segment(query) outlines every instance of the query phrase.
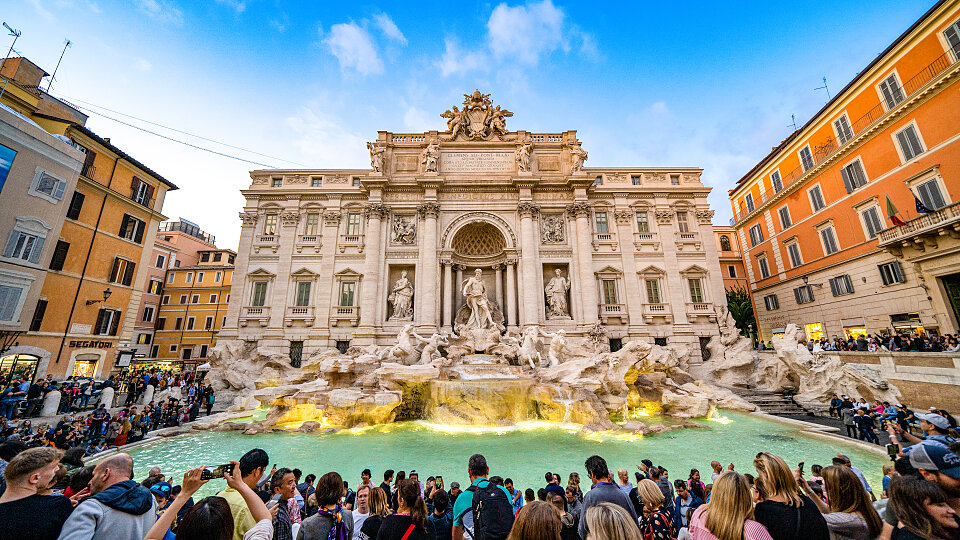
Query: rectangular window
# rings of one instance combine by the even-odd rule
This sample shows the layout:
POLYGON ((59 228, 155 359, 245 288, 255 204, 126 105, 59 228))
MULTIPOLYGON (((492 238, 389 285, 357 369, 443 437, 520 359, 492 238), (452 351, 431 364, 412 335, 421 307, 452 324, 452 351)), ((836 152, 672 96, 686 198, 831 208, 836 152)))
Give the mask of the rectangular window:
POLYGON ((278 188, 282 186, 282 179, 280 178, 273 178, 271 181, 271 186, 275 188, 278 188))
POLYGON ((607 214, 606 212, 596 212, 595 215, 596 233, 604 234, 609 232, 607 214))
POLYGON ((688 278, 688 284, 691 297, 691 301, 695 303, 704 303, 704 297, 700 278, 688 278))
POLYGON ((778 209, 778 213, 782 228, 786 229, 792 226, 792 220, 787 206, 784 206, 778 209))
POLYGON ((216 283, 220 283, 222 279, 222 272, 220 271, 216 271, 215 274, 214 282, 216 283))
POLYGON ((754 211, 755 207, 754 199, 753 198, 752 194, 748 193, 745 197, 745 201, 748 213, 754 211))
POLYGON ((602 185, 603 178, 602 175, 597 175, 599 176, 596 176, 594 181, 594 185, 598 185, 596 186, 602 185))
POLYGON ((93 333, 96 335, 108 335, 113 336, 117 335, 120 321, 120 316, 121 312, 117 310, 105 308, 101 308, 99 311, 97 320, 94 326, 93 333))
POLYGON ((85 197, 85 195, 79 191, 75 191, 72 196, 70 204, 67 211, 66 217, 74 220, 79 219, 85 197))
POLYGON ((898 283, 905 283, 905 277, 902 271, 902 267, 898 261, 894 261, 892 262, 878 265, 879 272, 880 272, 883 285, 890 285, 898 283))
POLYGON ((736 267, 733 265, 728 265, 728 276, 731 278, 736 278, 737 276, 736 267))
POLYGON ((119 237, 138 243, 142 243, 146 225, 144 221, 129 215, 125 214, 122 220, 121 227, 119 233, 119 237))
POLYGON ((322 177, 312 177, 311 180, 311 187, 321 187, 322 177))
POLYGON ((290 365, 297 368, 301 367, 303 350, 303 341, 298 340, 294 341, 290 341, 289 354, 290 365))
POLYGON ((847 193, 851 193, 857 189, 865 185, 867 181, 862 163, 859 159, 852 162, 841 169, 841 176, 847 193))
POLYGON ((47 305, 47 300, 43 299, 39 299, 37 303, 29 329, 32 332, 40 331, 45 312, 47 305))
POLYGON ((297 282, 296 298, 295 305, 302 307, 310 306, 311 281, 297 282))
POLYGON ((846 274, 829 279, 831 291, 833 296, 841 296, 847 294, 852 294, 854 291, 851 279, 849 275, 846 274))
POLYGON ((352 186, 355 187, 360 187, 361 185, 361 181, 360 177, 352 177, 352 186))
POLYGON ((213 254, 212 259, 213 262, 220 262, 222 259, 222 255, 224 255, 220 252, 218 252, 213 254))
POLYGON ((181 295, 180 298, 180 302, 178 302, 182 305, 187 303, 187 295, 181 295))
POLYGON ((618 304, 616 280, 612 279, 601 279, 604 304, 618 304))
POLYGON ((650 232, 650 230, 647 212, 637 212, 636 217, 638 229, 638 232, 645 233, 650 232))
POLYGON ((126 286, 131 285, 135 274, 136 263, 128 260, 117 257, 116 256, 110 278, 110 281, 114 283, 119 283, 126 286))
POLYGON ((192 330, 194 329, 195 321, 195 317, 191 316, 187 318, 187 325, 186 329, 188 330, 192 330))
POLYGON ((166 280, 167 284, 173 284, 175 279, 175 273, 171 272, 167 274, 167 276, 166 280))
POLYGON ((689 232, 689 227, 687 219, 687 212, 683 211, 676 213, 678 228, 678 232, 685 233, 689 232))
POLYGON ((197 277, 197 283, 202 283, 204 279, 204 272, 198 272, 197 277))
POLYGON ((193 282, 193 278, 194 276, 193 272, 187 272, 185 278, 185 283, 189 284, 193 282))
POLYGON ((774 171, 771 175, 771 182, 774 189, 775 193, 777 193, 783 189, 783 185, 781 176, 779 171, 774 171))
POLYGON ((63 268, 70 244, 62 240, 58 240, 50 265, 50 270, 62 270, 63 268))
POLYGON ((164 305, 168 305, 170 300, 170 296, 168 295, 164 295, 162 298, 161 304, 164 305))
POLYGON ((216 294, 211 294, 209 297, 209 303, 212 304, 216 304, 218 301, 218 295, 216 294))
POLYGON ((212 316, 208 316, 205 318, 205 322, 204 329, 207 330, 211 330, 213 329, 214 319, 212 316))
POLYGON ((805 286, 798 287, 794 289, 795 299, 797 304, 801 304, 808 303, 814 301, 813 291, 811 285, 803 285, 805 286))
POLYGON ((348 213, 346 233, 348 235, 359 235, 361 230, 361 217, 362 217, 360 213, 348 213))
POLYGON ((45 171, 40 171, 31 187, 30 191, 35 194, 39 194, 52 203, 62 200, 66 186, 66 182, 55 177, 45 171))
POLYGON ((151 349, 150 354, 150 358, 157 358, 159 354, 159 345, 154 345, 151 349))
POLYGON ((762 229, 760 224, 756 224, 751 226, 749 230, 749 234, 751 241, 751 248, 759 244, 764 241, 762 229))
POLYGON ((950 48, 953 53, 954 59, 960 58, 960 21, 958 21, 948 27, 944 32, 944 37, 950 48))
POLYGON ((251 300, 251 306, 265 306, 265 298, 267 286, 267 282, 254 282, 252 291, 251 300))
POLYGON ((263 234, 267 236, 271 236, 276 235, 277 230, 278 216, 277 214, 265 214, 264 219, 263 234))
POLYGON ((165 268, 166 258, 164 255, 158 253, 155 265, 156 268, 163 269, 165 268))
POLYGON ((830 255, 839 251, 834 229, 832 226, 822 228, 819 232, 823 245, 825 255, 830 255))
POLYGON ((151 334, 141 333, 137 335, 136 342, 138 344, 149 344, 151 341, 151 334))
POLYGON ((169 347, 169 352, 176 352, 177 350, 177 344, 171 344, 169 347))
POLYGON ((137 177, 133 177, 131 185, 131 199, 141 205, 148 206, 153 197, 155 188, 137 177))
POLYGON ((819 186, 815 186, 809 190, 808 189, 808 194, 813 212, 817 212, 821 210, 825 207, 825 204, 821 190, 819 186))
POLYGON ((201 358, 205 358, 207 357, 208 349, 208 345, 204 344, 200 346, 199 357, 201 358))
POLYGON ((670 175, 671 186, 672 185, 680 185, 680 175, 670 175))
POLYGON ((157 321, 155 325, 155 330, 161 331, 160 330, 165 330, 166 319, 165 317, 158 317, 157 321))
POLYGON ((0 285, 0 321, 14 321, 16 318, 17 310, 20 305, 20 296, 25 293, 23 288, 4 285, 0 285))
POLYGON ((800 267, 803 263, 798 242, 795 242, 788 245, 787 249, 792 268, 800 267))
POLYGON ((200 296, 198 294, 194 294, 192 297, 191 303, 195 304, 199 303, 200 296))
POLYGON ((769 266, 767 261, 766 256, 761 256, 757 258, 758 266, 760 270, 761 277, 765 279, 766 278, 770 277, 770 273, 769 266))
POLYGON ((24 260, 34 263, 38 263, 40 259, 45 239, 33 234, 14 229, 9 235, 7 244, 3 253, 4 257, 24 260))
POLYGON ((844 144, 848 141, 853 138, 853 132, 846 114, 843 114, 836 120, 833 123, 838 139, 840 145, 844 144))
POLYGON ((645 279, 646 285, 647 299, 649 304, 661 304, 661 297, 659 287, 659 281, 656 279, 645 279))
POLYGON ((202 253, 200 257, 200 262, 208 262, 210 259, 210 254, 206 252, 204 253, 202 253))
POLYGON ((870 207, 861 213, 862 218, 869 238, 875 238, 884 227, 881 220, 877 207, 870 207))
POLYGON ((772 294, 770 295, 764 296, 764 300, 765 308, 769 311, 779 309, 779 302, 778 298, 776 294, 772 294))
POLYGON ((888 110, 893 108, 903 101, 905 97, 903 90, 897 78, 896 74, 892 74, 886 79, 880 83, 879 87, 885 103, 888 110))
POLYGON ((313 236, 317 235, 318 231, 319 220, 320 214, 315 212, 307 213, 306 218, 304 231, 304 235, 313 236))
POLYGON ((810 148, 807 146, 800 150, 799 155, 804 172, 809 170, 814 167, 814 162, 810 148))
POLYGON ((924 149, 914 126, 911 125, 896 133, 896 137, 905 161, 909 161, 924 152, 924 149))
POLYGON ((154 312, 155 308, 152 306, 146 306, 143 312, 142 321, 147 322, 152 322, 154 317, 154 312))
POLYGON ((341 282, 340 301, 340 306, 345 307, 350 307, 354 306, 356 287, 356 282, 350 281, 341 282))
POLYGON ((632 175, 631 178, 631 184, 635 186, 640 186, 641 184, 641 176, 637 175, 632 175))
POLYGON ((183 318, 181 317, 177 317, 175 321, 175 325, 174 329, 177 330, 181 330, 183 326, 183 318))
POLYGON ((939 188, 939 184, 936 179, 932 179, 916 186, 917 196, 927 209, 934 210, 944 207, 946 203, 939 188))

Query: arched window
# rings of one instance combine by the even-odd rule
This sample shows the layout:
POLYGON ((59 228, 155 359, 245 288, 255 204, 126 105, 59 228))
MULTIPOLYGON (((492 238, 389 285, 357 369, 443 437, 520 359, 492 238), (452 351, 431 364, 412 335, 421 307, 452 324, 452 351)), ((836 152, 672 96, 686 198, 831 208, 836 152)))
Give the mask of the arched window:
POLYGON ((720 238, 720 247, 721 251, 732 251, 729 237, 726 235, 722 235, 720 238))

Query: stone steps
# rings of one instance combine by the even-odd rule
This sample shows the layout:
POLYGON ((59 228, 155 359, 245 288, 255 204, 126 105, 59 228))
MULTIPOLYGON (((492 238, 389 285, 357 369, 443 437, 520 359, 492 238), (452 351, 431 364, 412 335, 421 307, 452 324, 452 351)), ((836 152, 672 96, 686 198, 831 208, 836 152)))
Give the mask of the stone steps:
POLYGON ((733 389, 734 393, 757 406, 759 410, 765 413, 777 415, 800 415, 813 414, 795 402, 790 394, 779 392, 762 392, 753 390, 741 389, 733 389))

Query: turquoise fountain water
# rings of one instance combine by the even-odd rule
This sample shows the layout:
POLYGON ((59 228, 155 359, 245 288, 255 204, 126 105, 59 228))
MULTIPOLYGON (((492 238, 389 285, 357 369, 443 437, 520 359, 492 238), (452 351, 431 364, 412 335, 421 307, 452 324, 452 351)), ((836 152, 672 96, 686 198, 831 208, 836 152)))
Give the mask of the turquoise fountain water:
MULTIPOLYGON (((185 470, 200 465, 214 465, 237 459, 250 448, 261 447, 270 454, 270 462, 319 475, 335 469, 355 487, 363 468, 371 468, 378 483, 384 469, 419 470, 421 481, 440 473, 448 484, 455 480, 466 486, 466 464, 471 453, 485 454, 493 475, 513 478, 519 488, 543 488, 543 475, 547 470, 560 473, 565 483, 569 472, 578 472, 589 488, 583 461, 594 453, 604 457, 612 469, 625 468, 632 472, 645 457, 670 470, 670 479, 686 478, 690 468, 698 468, 706 481, 710 480, 710 461, 716 459, 725 465, 733 462, 737 471, 755 473, 751 462, 758 451, 772 451, 792 465, 804 460, 808 474, 812 464, 830 465, 831 459, 838 452, 848 455, 856 466, 860 467, 878 494, 885 457, 840 440, 835 441, 809 435, 792 426, 746 414, 725 412, 715 420, 698 421, 704 429, 689 429, 636 439, 612 434, 580 436, 576 427, 553 424, 526 424, 513 428, 457 429, 417 422, 394 424, 322 434, 278 433, 245 436, 235 432, 207 432, 165 440, 129 450, 135 461, 135 478, 144 478, 150 467, 158 465, 179 483, 185 470)), ((224 480, 214 480, 203 487, 199 495, 211 495, 225 486, 224 480)))

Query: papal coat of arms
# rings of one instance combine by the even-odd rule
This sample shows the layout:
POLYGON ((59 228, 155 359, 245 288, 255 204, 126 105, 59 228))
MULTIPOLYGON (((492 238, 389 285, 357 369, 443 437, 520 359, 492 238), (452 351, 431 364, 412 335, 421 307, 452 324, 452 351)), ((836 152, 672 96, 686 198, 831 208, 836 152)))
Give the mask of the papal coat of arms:
POLYGON ((472 94, 464 94, 463 109, 454 106, 440 115, 447 120, 448 131, 450 134, 448 140, 456 140, 458 136, 471 140, 487 140, 495 137, 499 139, 507 133, 505 118, 512 117, 513 113, 498 106, 493 106, 489 98, 490 94, 482 94, 478 89, 472 94))

